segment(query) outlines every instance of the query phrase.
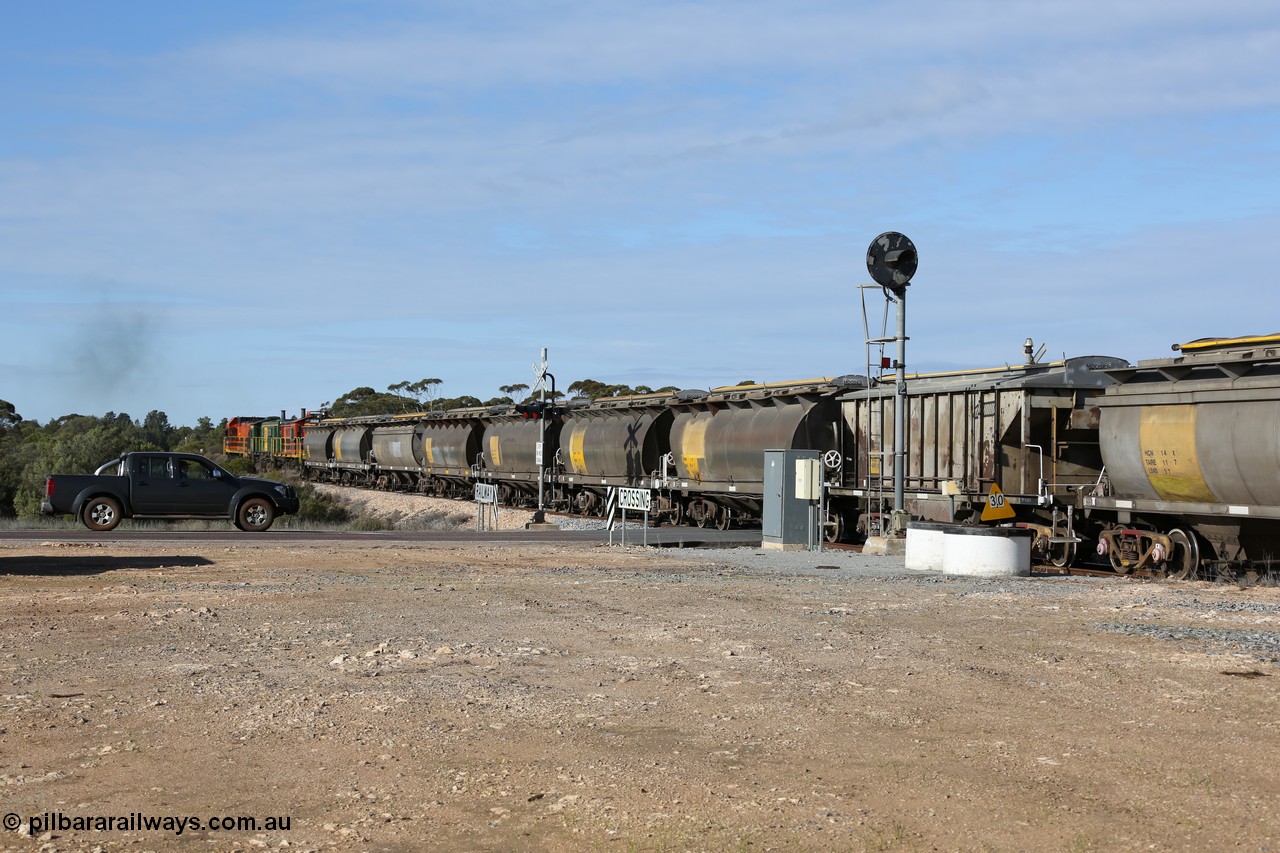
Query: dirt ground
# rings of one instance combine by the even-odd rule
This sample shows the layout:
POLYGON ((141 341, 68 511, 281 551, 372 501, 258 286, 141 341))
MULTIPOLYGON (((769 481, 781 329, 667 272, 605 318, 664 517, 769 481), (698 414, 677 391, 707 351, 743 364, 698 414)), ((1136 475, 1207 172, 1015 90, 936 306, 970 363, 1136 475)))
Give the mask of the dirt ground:
POLYGON ((990 581, 908 573, 897 559, 831 554, 826 565, 786 573, 749 548, 738 563, 725 553, 520 544, 310 543, 268 534, 232 544, 64 545, 0 539, 0 844, 3 850, 973 850, 1273 850, 1280 841, 1279 589, 1066 578, 990 581), (209 829, 209 818, 255 818, 257 829, 209 829), (169 827, 141 828, 140 821, 167 818, 169 827))

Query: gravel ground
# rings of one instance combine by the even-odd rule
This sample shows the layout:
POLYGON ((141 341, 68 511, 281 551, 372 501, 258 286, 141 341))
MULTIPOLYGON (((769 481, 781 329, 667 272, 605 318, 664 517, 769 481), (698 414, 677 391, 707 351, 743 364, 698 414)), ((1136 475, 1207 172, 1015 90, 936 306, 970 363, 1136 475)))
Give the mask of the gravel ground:
POLYGON ((1280 702, 1276 688, 1280 593, 1278 589, 1090 578, 972 579, 905 571, 900 560, 845 552, 616 548, 586 545, 321 540, 293 532, 235 544, 0 541, 0 849, 17 851, 278 850, 290 851, 547 850, 1274 850, 1280 842, 1280 702), (61 828, 53 816, 200 817, 199 828, 61 828), (254 817, 255 828, 211 829, 213 816, 254 817))
MULTIPOLYGON (((821 552, 699 548, 698 559, 733 566, 735 571, 771 575, 804 575, 834 578, 879 578, 925 585, 945 583, 940 575, 904 570, 900 560, 866 557, 856 552, 837 550, 821 552)), ((1269 631, 1247 631, 1143 623, 1095 623, 1094 629, 1177 642, 1195 643, 1205 650, 1243 654, 1261 662, 1280 662, 1280 633, 1269 631)), ((370 492, 322 485, 321 489, 349 504, 356 512, 375 515, 395 523, 411 525, 422 518, 447 516, 454 526, 467 527, 474 525, 474 512, 459 511, 459 502, 405 494, 370 492)), ((1089 586, 1113 582, 1104 578, 1050 578, 954 581, 948 578, 946 582, 970 586, 960 596, 1010 594, 1057 597, 1088 593, 1089 586)), ((1280 606, 1213 598, 1188 588, 1160 602, 1160 606, 1202 611, 1208 619, 1219 613, 1280 614, 1280 606)), ((532 511, 504 508, 499 511, 499 529, 521 529, 533 519, 532 511)), ((550 518, 566 530, 605 530, 605 520, 554 515, 550 518)), ((1143 616, 1156 619, 1156 612, 1149 609, 1143 616)), ((462 503, 462 507, 474 510, 473 505, 462 503)), ((628 522, 628 529, 642 527, 628 522)))

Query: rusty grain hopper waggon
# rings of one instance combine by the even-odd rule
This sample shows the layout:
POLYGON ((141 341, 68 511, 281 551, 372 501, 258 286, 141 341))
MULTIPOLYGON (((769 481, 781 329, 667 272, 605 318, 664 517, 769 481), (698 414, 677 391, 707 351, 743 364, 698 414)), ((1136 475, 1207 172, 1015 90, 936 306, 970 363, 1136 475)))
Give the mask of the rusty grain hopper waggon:
POLYGON ((306 451, 306 469, 309 477, 347 485, 372 486, 369 478, 374 427, 385 419, 377 417, 346 419, 323 419, 309 428, 304 439, 306 451))

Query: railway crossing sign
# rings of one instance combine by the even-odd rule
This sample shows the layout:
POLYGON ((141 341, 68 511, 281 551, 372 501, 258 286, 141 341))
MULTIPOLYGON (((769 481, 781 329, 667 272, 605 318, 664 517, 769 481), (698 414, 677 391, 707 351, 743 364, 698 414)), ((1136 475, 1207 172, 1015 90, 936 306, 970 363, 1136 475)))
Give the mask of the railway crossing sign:
POLYGON ((609 537, 609 545, 613 545, 613 532, 616 522, 614 516, 615 509, 621 512, 621 544, 625 548, 626 513, 628 509, 644 512, 644 543, 647 547, 647 531, 649 524, 649 514, 652 504, 652 494, 649 489, 627 488, 610 488, 608 491, 607 506, 609 537))
POLYGON ((478 511, 477 522, 477 530, 483 531, 491 520, 492 529, 498 529, 498 488, 496 484, 476 483, 473 488, 478 511))
POLYGON ((981 517, 983 522, 1011 519, 1016 516, 1014 509, 1007 501, 1004 495, 997 485, 993 484, 986 501, 981 517))
POLYGON ((652 495, 649 489, 619 488, 619 508, 642 511, 648 513, 651 508, 652 495))

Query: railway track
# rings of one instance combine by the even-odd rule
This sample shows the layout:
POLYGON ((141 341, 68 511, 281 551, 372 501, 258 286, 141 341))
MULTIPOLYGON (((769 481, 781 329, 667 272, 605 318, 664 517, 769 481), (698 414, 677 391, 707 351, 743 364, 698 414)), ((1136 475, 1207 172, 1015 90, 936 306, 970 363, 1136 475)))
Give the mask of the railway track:
MULTIPOLYGON (((652 522, 649 527, 650 534, 662 532, 651 544, 664 545, 679 541, 698 540, 699 544, 716 545, 722 547, 755 547, 758 543, 759 527, 727 525, 723 529, 709 525, 673 524, 666 522, 652 522)), ((1186 580, 1205 580, 1248 587, 1257 584, 1280 584, 1280 575, 1269 566, 1247 565, 1218 561, 1202 563, 1198 572, 1186 580)), ((1033 575, 1114 578, 1126 577, 1143 581, 1183 579, 1172 573, 1140 569, 1123 574, 1102 563, 1062 568, 1047 562, 1034 562, 1031 569, 1033 575)), ((586 522, 604 525, 606 517, 599 513, 579 513, 545 510, 543 516, 547 522, 586 522)), ((861 544, 823 542, 824 550, 860 553, 864 550, 861 544)), ((640 536, 639 517, 630 514, 627 520, 631 538, 640 536)), ((381 489, 337 485, 362 492, 406 493, 399 489, 381 489)), ((506 506, 502 508, 537 513, 530 507, 506 506)), ((465 499, 447 498, 460 504, 469 504, 465 499)), ((573 532, 582 533, 587 531, 581 528, 573 532)))

